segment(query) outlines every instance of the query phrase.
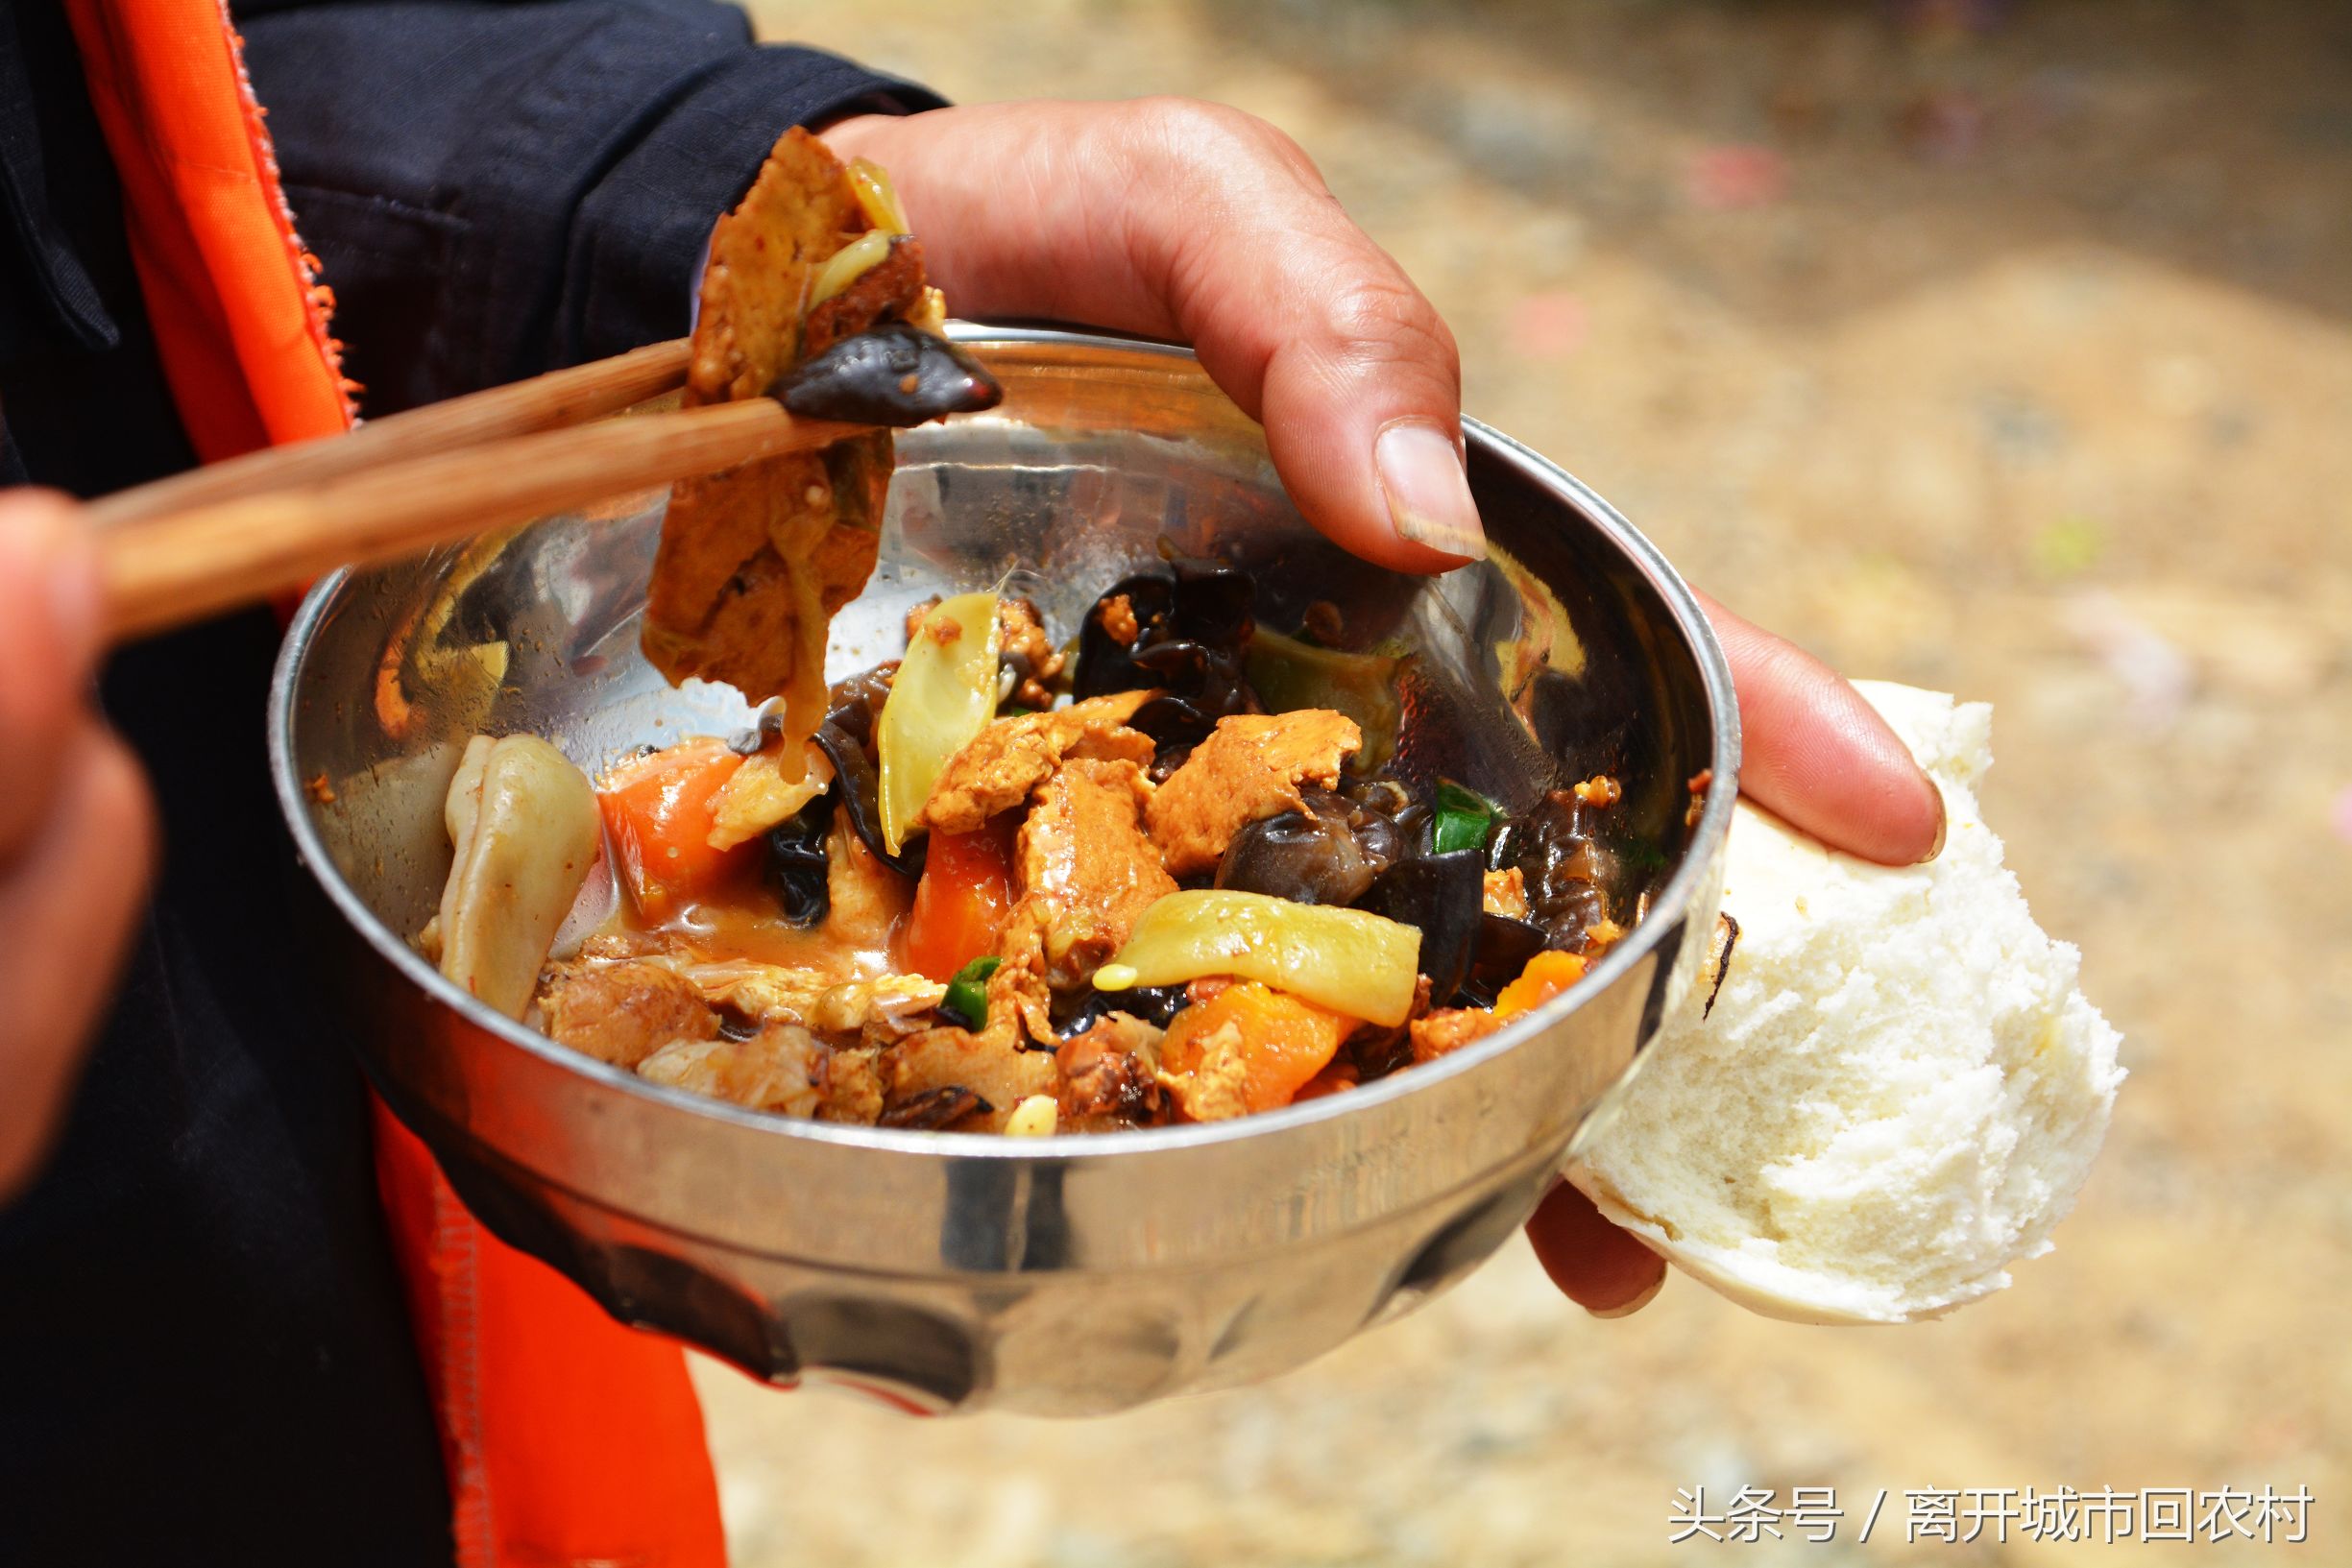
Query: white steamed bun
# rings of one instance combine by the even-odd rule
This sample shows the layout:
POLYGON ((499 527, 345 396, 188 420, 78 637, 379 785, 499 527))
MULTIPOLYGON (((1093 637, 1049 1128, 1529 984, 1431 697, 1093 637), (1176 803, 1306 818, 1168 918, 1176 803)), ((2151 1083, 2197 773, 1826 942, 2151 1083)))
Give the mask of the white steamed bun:
POLYGON ((2119 1081, 2118 1034, 2077 991, 2078 952, 2037 929, 1975 794, 1990 761, 1990 708, 1892 684, 1860 685, 1942 788, 1948 811, 1947 846, 1926 866, 1889 869, 1843 856, 1743 801, 1729 836, 1724 905, 1739 933, 1710 1013, 1701 1016, 1711 975, 1653 1044, 1614 1107, 1590 1126, 1569 1173, 1609 1217, 1722 1293, 1769 1315, 1820 1323, 1897 1322, 1934 1315, 2008 1285, 2010 1263, 2047 1251, 2103 1139, 2119 1081))

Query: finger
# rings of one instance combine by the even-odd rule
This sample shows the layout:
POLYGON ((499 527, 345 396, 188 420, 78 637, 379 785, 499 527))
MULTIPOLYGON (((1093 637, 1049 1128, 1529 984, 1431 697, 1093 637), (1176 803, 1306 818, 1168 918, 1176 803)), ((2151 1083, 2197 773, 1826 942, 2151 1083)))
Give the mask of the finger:
POLYGON ((51 808, 24 842, 22 852, 0 883, 0 1202, 20 1186, 49 1144, 84 1046, 106 1006, 135 919, 155 854, 155 816, 145 782, 130 752, 86 714, 73 723, 58 754, 51 808))
POLYGON ((1271 454, 1290 496, 1312 524, 1356 555, 1401 570, 1441 570, 1485 551, 1461 456, 1458 353, 1449 330, 1397 265, 1349 220, 1300 150, 1273 128, 1231 109, 1176 99, 1119 105, 1024 105, 938 111, 895 122, 850 121, 827 133, 843 150, 868 153, 891 168, 954 308, 973 314, 1044 316, 1190 341, 1216 383, 1265 425, 1271 454))
POLYGON ((80 712, 97 641, 98 595, 94 553, 70 501, 45 492, 13 491, 0 496, 0 867, 9 864, 51 808, 62 750, 80 712))
POLYGON ((1173 197, 1138 205, 1135 253, 1165 272, 1164 294, 1179 329, 1221 387, 1265 426, 1271 455, 1294 503, 1315 527, 1350 551, 1386 567, 1427 572, 1484 556, 1484 538, 1461 456, 1459 354, 1449 329, 1397 264, 1350 220, 1297 144, 1270 126, 1223 107, 1172 101, 1147 107, 1134 156, 1139 185, 1173 197))
POLYGON ((1284 334, 1259 375, 1261 410, 1271 454, 1292 500, 1314 526, 1343 547, 1378 565, 1410 571, 1441 570, 1485 555, 1485 536, 1467 477, 1460 427, 1458 360, 1452 337, 1427 302, 1388 262, 1335 243, 1324 271, 1329 292, 1305 291, 1282 314, 1261 323, 1207 312, 1193 335, 1205 363, 1228 392, 1248 388, 1255 333, 1271 329, 1284 334))
POLYGON ((1945 819, 1942 796, 1890 727, 1849 682, 1801 648, 1748 622, 1702 594, 1700 598, 1727 652, 1740 707, 1743 731, 1740 790, 1801 830, 1856 856, 1893 866, 1931 859, 1942 848, 1945 819))
POLYGON ((1598 1317, 1624 1316, 1649 1303, 1662 1288, 1666 1264, 1637 1238, 1608 1221, 1582 1192, 1564 1182, 1556 1185, 1527 1224, 1527 1235, 1544 1270, 1563 1292, 1598 1317))

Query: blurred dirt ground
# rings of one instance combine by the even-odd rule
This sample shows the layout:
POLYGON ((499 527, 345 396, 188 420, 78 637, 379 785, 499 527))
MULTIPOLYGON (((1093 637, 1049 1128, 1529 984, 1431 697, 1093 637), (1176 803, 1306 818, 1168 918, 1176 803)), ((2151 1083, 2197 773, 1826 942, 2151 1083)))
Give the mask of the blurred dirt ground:
POLYGON ((1884 1523, 1872 1545, 1667 1546, 1675 1488, 1837 1484, 1850 1506, 1914 1487, 2311 1485, 2314 1560, 2352 1560, 2352 1364, 2343 1335, 2352 1284, 2352 12, 2338 5, 2181 0, 1850 4, 1672 0, 967 4, 760 0, 766 33, 840 49, 971 99, 1179 92, 1234 102, 1285 126, 1447 315, 1463 343, 1468 409, 1559 459, 1612 499, 1698 582, 1846 667, 1994 701, 2000 760, 1985 803, 2044 925, 2083 948, 2087 990, 2125 1032, 2131 1070, 2105 1159, 2053 1256, 2021 1268, 2015 1289, 1942 1323, 1893 1332, 1806 1330, 1750 1318, 1683 1280, 1633 1320, 1593 1322, 1554 1298, 1521 1244, 1431 1309, 1273 1385, 1084 1424, 906 1420, 836 1394, 777 1395, 715 1366, 701 1377, 738 1562, 754 1565, 1627 1564, 1674 1561, 2025 1563, 2122 1555, 2127 1548, 1904 1546, 1884 1523))

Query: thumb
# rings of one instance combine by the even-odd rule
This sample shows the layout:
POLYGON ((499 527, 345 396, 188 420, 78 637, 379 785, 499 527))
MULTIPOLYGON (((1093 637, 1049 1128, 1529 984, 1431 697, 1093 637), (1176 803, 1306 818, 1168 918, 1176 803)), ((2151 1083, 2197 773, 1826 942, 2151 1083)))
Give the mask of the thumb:
POLYGON ((97 569, 89 533, 67 497, 21 488, 0 495, 0 868, 13 859, 51 808, 67 738, 85 709, 85 689, 98 644, 99 600, 97 569))
POLYGON ((1526 1231, 1540 1265, 1561 1291, 1597 1316, 1613 1317, 1630 1315, 1656 1297, 1665 1275, 1665 1262, 1637 1238, 1608 1221, 1586 1194, 1564 1181, 1557 1184, 1527 1223, 1526 1231))

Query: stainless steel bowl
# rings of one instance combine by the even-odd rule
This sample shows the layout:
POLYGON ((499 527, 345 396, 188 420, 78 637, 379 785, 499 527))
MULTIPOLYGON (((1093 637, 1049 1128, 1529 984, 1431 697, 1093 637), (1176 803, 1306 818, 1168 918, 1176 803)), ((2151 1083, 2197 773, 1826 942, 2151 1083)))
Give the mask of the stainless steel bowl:
POLYGON ((1626 782, 1627 852, 1646 881, 1647 916, 1580 988, 1469 1049, 1343 1095, 1239 1122, 1107 1136, 1016 1140, 844 1127, 770 1117, 653 1085, 572 1052, 477 1005, 411 951, 449 864, 440 804, 465 736, 478 730, 546 734, 590 769, 643 743, 741 728, 749 714, 730 689, 667 688, 637 653, 637 622, 663 505, 658 492, 547 519, 410 563, 331 577, 310 593, 281 653, 268 718, 276 786, 299 851, 331 911, 309 923, 316 972, 376 1086, 493 1232, 566 1272, 621 1320, 672 1333, 778 1384, 825 1376, 928 1407, 1092 1413, 1279 1373, 1430 1297, 1486 1259, 1534 1209, 1571 1144, 1693 976, 1714 918, 1738 735, 1727 666, 1692 597, 1655 549, 1595 494, 1506 436, 1468 423, 1469 472, 1491 540, 1526 571, 1488 562, 1430 581, 1394 576, 1346 557, 1304 527, 1275 481, 1260 435, 1181 350, 1048 330, 962 329, 1007 389, 997 413, 903 434, 881 568, 834 631, 835 676, 896 655, 910 602, 1011 577, 1065 630, 1113 578, 1152 559, 1163 535, 1187 553, 1224 555, 1256 573, 1269 624, 1290 625, 1309 599, 1335 600, 1354 647, 1410 643, 1418 653, 1397 684, 1402 766, 1459 777, 1521 804, 1551 783, 1608 769, 1626 782), (1686 780, 1709 768, 1717 782, 1695 827, 1685 824, 1686 780), (1526 689, 1506 701, 1501 659, 1526 689))

